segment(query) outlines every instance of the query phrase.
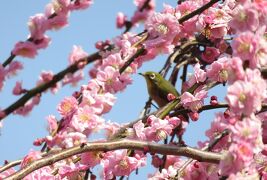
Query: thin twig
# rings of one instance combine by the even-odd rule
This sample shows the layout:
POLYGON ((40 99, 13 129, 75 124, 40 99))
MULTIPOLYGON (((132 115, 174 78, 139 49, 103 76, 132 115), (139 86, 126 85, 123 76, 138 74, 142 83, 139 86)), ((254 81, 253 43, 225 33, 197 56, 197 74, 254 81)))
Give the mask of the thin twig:
POLYGON ((119 71, 121 75, 131 63, 138 57, 142 55, 145 51, 145 50, 146 49, 142 48, 138 50, 137 51, 128 61, 126 61, 125 63, 120 69, 119 71))
POLYGON ((212 0, 203 6, 188 14, 182 17, 178 20, 180 24, 181 24, 189 19, 190 19, 196 15, 200 14, 210 7, 214 5, 216 3, 220 1, 218 0, 212 0))
MULTIPOLYGON (((200 108, 198 112, 199 112, 199 113, 203 111, 208 110, 223 108, 227 108, 229 107, 228 104, 220 104, 216 105, 205 105, 200 108)), ((188 109, 184 109, 184 108, 182 109, 178 109, 176 110, 172 113, 170 113, 171 118, 172 116, 176 116, 180 114, 189 113, 192 111, 188 109)))

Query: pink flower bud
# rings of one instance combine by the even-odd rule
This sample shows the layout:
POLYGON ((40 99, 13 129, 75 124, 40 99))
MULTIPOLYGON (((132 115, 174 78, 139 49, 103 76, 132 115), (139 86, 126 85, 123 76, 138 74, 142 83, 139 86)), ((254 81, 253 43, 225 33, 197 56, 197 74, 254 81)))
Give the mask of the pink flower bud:
POLYGON ((174 100, 175 98, 176 100, 176 96, 171 93, 170 92, 167 96, 167 99, 170 101, 174 100))
POLYGON ((95 48, 100 50, 103 49, 104 44, 103 41, 97 41, 95 44, 95 48))
POLYGON ((41 146, 45 140, 44 138, 36 138, 38 139, 34 140, 33 145, 37 146, 41 146))
POLYGON ((199 113, 197 112, 191 112, 189 113, 189 117, 190 117, 192 121, 197 121, 199 118, 199 113))
POLYGON ((152 164, 155 168, 159 168, 163 163, 163 161, 159 156, 155 155, 153 156, 152 157, 152 164))
POLYGON ((211 96, 210 103, 213 107, 214 106, 218 105, 217 96, 211 96))
POLYGON ((121 12, 120 12, 117 14, 116 23, 117 28, 121 28, 125 25, 126 19, 127 17, 121 12))

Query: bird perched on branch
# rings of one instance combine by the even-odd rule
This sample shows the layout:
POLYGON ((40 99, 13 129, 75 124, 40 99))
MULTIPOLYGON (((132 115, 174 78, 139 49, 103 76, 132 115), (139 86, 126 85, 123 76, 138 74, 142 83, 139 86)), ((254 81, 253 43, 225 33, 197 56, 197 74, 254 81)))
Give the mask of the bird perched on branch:
POLYGON ((143 73, 138 73, 141 75, 145 78, 147 85, 147 89, 150 97, 156 102, 159 107, 162 107, 166 105, 170 100, 168 100, 168 95, 174 95, 176 98, 179 97, 179 94, 176 89, 170 82, 166 80, 158 73, 150 71, 143 73))

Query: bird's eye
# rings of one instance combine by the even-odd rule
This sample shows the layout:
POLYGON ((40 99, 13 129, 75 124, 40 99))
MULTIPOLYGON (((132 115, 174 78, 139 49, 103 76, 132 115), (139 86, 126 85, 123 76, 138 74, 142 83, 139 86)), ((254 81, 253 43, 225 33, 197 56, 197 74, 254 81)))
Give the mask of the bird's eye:
POLYGON ((155 78, 155 74, 153 73, 149 75, 150 79, 154 79, 155 78))

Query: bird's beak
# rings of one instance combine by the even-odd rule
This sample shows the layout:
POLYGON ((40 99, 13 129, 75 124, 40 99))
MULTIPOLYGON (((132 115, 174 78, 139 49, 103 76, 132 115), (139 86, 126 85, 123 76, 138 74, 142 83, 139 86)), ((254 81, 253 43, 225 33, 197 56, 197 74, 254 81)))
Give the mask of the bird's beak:
POLYGON ((144 76, 146 76, 142 73, 138 73, 139 75, 144 76))

